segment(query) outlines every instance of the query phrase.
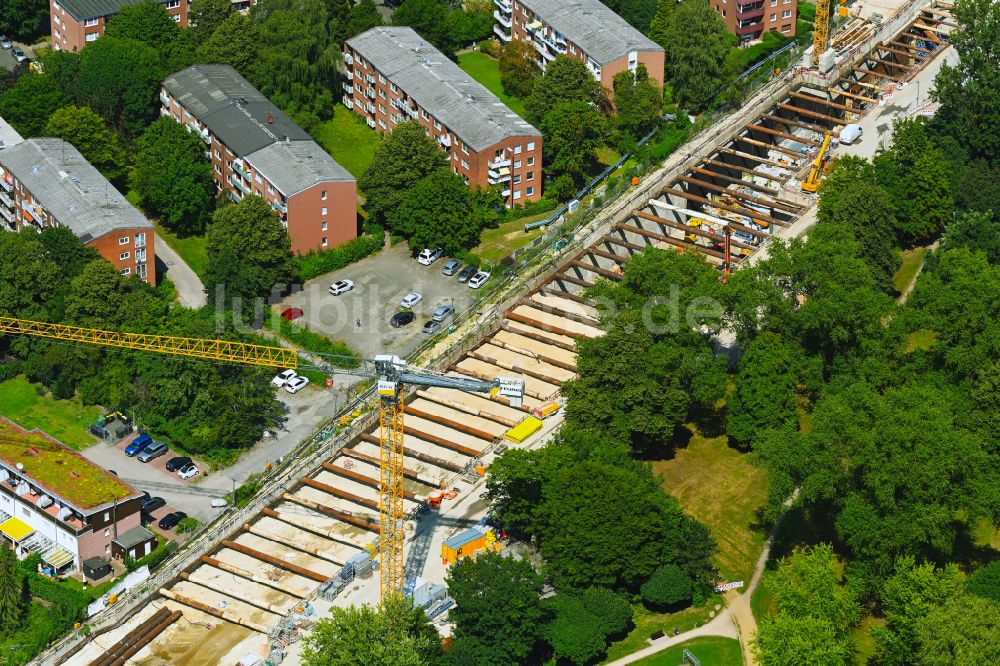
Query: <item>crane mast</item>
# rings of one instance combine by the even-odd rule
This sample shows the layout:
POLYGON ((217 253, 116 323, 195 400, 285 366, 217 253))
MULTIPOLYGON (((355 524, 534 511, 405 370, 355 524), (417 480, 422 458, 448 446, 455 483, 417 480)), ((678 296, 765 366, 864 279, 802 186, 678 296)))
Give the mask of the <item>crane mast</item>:
POLYGON ((831 0, 817 0, 816 7, 813 43, 812 64, 814 68, 819 68, 820 57, 829 47, 829 34, 831 7, 831 0))
MULTIPOLYGON (((380 402, 379 427, 380 451, 379 482, 379 538, 380 600, 402 595, 404 580, 404 522, 403 485, 405 386, 440 387, 476 393, 497 394, 507 399, 512 406, 521 407, 525 382, 519 378, 500 378, 490 381, 440 374, 409 368, 404 360, 392 355, 379 355, 371 359, 349 359, 358 363, 358 367, 345 369, 325 365, 317 369, 332 374, 343 374, 377 379, 380 402)), ((0 317, 0 334, 23 335, 117 348, 166 354, 197 359, 278 368, 316 367, 299 363, 298 352, 289 349, 229 341, 119 332, 4 317, 0 317)), ((315 355, 326 359, 337 358, 329 355, 315 355)))

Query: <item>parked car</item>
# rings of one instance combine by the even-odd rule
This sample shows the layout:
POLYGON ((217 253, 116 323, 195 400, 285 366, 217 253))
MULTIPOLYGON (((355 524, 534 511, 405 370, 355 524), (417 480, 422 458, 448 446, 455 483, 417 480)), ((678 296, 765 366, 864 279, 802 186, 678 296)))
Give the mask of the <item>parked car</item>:
POLYGON ((437 307, 432 314, 432 319, 437 322, 442 322, 453 315, 455 311, 453 305, 442 305, 437 307))
POLYGON ((293 321, 297 319, 302 317, 304 314, 303 310, 299 308, 288 308, 281 313, 281 318, 282 318, 288 321, 293 321))
POLYGON ((191 457, 181 456, 176 456, 167 461, 165 468, 167 471, 174 472, 179 470, 192 463, 191 457))
POLYGON ((477 289, 487 282, 490 277, 490 273, 482 271, 480 271, 469 280, 468 285, 470 288, 477 289))
POLYGON ((297 377, 299 375, 293 370, 289 369, 280 373, 273 378, 271 382, 273 386, 280 388, 286 385, 290 381, 297 377))
POLYGON ((0 35, 0 46, 4 49, 11 49, 13 45, 11 39, 5 35, 0 35))
POLYGON ((186 513, 179 511, 171 513, 161 519, 158 524, 159 529, 168 530, 172 529, 178 525, 180 521, 188 517, 186 513))
POLYGON ((25 54, 23 50, 18 47, 12 47, 12 54, 18 63, 29 60, 29 57, 25 54))
POLYGON ((178 475, 180 479, 185 480, 189 479, 195 476, 199 473, 198 467, 192 463, 189 463, 182 468, 178 471, 178 475))
POLYGON ((332 295, 340 295, 354 289, 355 284, 350 280, 339 280, 331 285, 328 292, 332 295))
POLYGON ((168 447, 164 441, 160 440, 156 440, 156 441, 144 448, 142 452, 139 453, 137 459, 143 463, 147 463, 167 453, 168 447))
POLYGON ((147 491, 142 491, 140 494, 140 505, 146 501, 151 497, 150 493, 147 491))
POLYGON ((424 248, 418 255, 417 259, 420 264, 429 266, 435 261, 443 256, 443 249, 441 248, 432 249, 424 248))
POLYGON ((462 269, 458 276, 458 282, 464 283, 468 281, 479 269, 475 266, 470 265, 462 269))
POLYGON ((161 497, 149 497, 141 503, 141 511, 148 514, 166 505, 166 501, 161 497))
POLYGON ((118 475, 118 474, 115 470, 111 469, 107 470, 109 473, 117 477, 118 475))
POLYGON ((442 273, 446 276, 451 276, 458 272, 462 266, 461 262, 455 259, 451 259, 444 264, 442 268, 442 273))
POLYGON ((142 434, 137 437, 128 445, 126 447, 124 451, 127 456, 132 457, 136 456, 144 450, 146 446, 152 444, 153 440, 151 436, 147 434, 142 434))
POLYGON ((426 322, 422 329, 424 333, 429 334, 435 334, 441 330, 443 326, 441 322, 431 319, 426 322))
POLYGON ((399 328, 411 324, 415 319, 415 314, 411 311, 403 311, 395 314, 390 320, 390 325, 394 328, 399 328))
POLYGON ((309 379, 303 376, 297 376, 293 379, 284 385, 284 389, 291 394, 295 394, 309 384, 309 379))
POLYGON ((411 292, 404 297, 400 302, 400 306, 404 308, 412 308, 416 305, 422 301, 422 295, 418 293, 411 292))

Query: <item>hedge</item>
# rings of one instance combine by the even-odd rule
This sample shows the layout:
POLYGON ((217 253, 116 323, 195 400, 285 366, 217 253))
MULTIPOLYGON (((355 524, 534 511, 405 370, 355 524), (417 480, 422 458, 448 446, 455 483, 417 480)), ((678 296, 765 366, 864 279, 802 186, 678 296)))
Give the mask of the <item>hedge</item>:
POLYGON ((337 270, 377 252, 383 247, 384 242, 383 233, 372 235, 363 235, 330 250, 314 251, 295 257, 296 273, 299 280, 304 282, 324 274, 337 270))

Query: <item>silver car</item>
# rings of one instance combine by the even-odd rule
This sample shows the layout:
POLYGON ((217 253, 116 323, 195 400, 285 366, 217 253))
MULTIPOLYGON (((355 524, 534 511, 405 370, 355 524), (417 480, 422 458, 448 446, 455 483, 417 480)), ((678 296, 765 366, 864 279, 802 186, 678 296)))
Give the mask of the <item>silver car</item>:
POLYGON ((435 309, 432 315, 432 320, 438 322, 442 322, 446 319, 454 314, 454 307, 451 305, 441 305, 435 309))
POLYGON ((164 441, 160 440, 156 440, 152 444, 148 446, 138 455, 137 459, 143 463, 147 463, 154 459, 167 453, 168 447, 164 441))
POLYGON ((0 35, 0 46, 4 49, 11 49, 13 45, 11 39, 5 35, 0 35))

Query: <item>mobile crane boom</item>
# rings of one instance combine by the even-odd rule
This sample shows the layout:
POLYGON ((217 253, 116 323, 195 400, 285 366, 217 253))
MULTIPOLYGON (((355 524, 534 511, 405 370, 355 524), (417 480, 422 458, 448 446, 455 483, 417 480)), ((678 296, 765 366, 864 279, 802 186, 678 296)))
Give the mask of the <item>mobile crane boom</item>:
MULTIPOLYGON (((519 378, 498 378, 491 381, 442 374, 411 368, 398 356, 386 355, 359 359, 316 354, 323 359, 350 358, 358 367, 338 368, 325 364, 317 369, 330 374, 342 374, 377 379, 380 400, 379 533, 380 599, 402 594, 404 579, 404 525, 403 482, 405 385, 446 388, 475 393, 496 394, 507 399, 512 406, 521 407, 525 382, 519 378)), ((80 343, 174 355, 197 359, 278 368, 318 367, 312 364, 302 364, 296 350, 230 341, 119 332, 4 317, 0 317, 0 334, 23 335, 80 343)))
POLYGON ((814 161, 808 177, 803 181, 801 186, 804 191, 814 193, 818 190, 823 163, 831 138, 831 133, 827 132, 822 143, 819 151, 814 161))

